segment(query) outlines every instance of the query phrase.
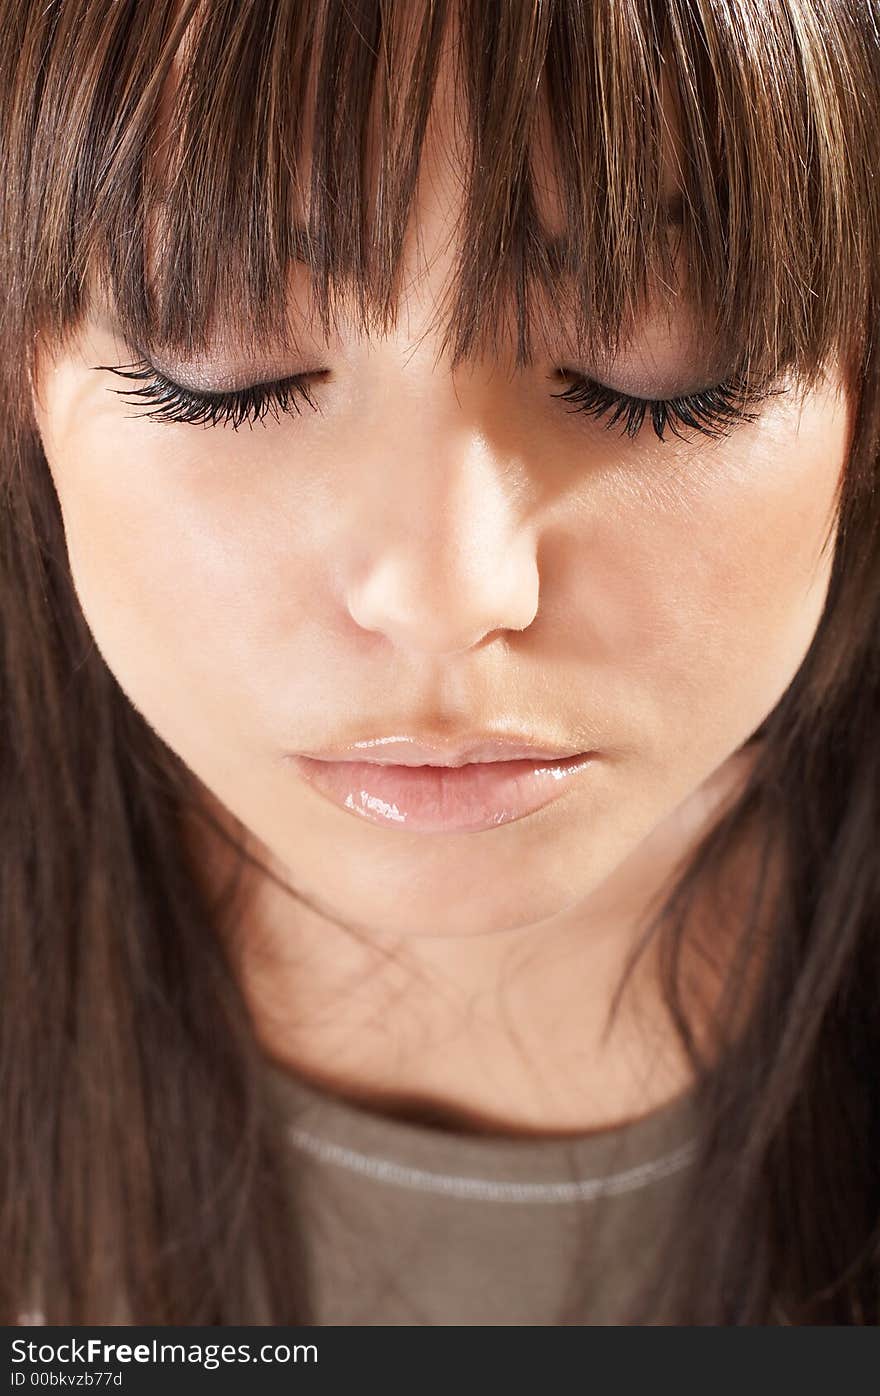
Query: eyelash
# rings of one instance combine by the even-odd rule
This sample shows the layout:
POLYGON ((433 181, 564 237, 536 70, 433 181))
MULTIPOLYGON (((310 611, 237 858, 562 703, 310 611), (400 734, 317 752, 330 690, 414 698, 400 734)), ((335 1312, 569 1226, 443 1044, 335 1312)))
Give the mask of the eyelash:
MULTIPOLYGON (((566 390, 549 396, 573 404, 573 411, 601 419, 612 414, 604 426, 609 430, 622 420, 622 433, 635 440, 648 416, 657 439, 665 441, 665 427, 682 440, 680 425, 714 439, 727 436, 738 423, 755 420, 758 414, 748 410, 747 404, 755 404, 774 394, 774 390, 764 385, 750 385, 743 379, 730 380, 690 395, 664 399, 641 399, 613 389, 566 369, 563 375, 573 380, 566 390)), ((282 413, 301 414, 300 399, 320 411, 309 391, 309 380, 322 376, 323 371, 260 384, 234 391, 213 393, 195 392, 169 380, 144 359, 130 365, 95 366, 144 385, 137 389, 112 389, 121 396, 134 397, 155 410, 133 414, 161 422, 211 426, 230 425, 236 431, 245 421, 252 425, 270 414, 277 420, 282 413)))
POLYGON ((140 401, 154 406, 157 410, 132 414, 137 417, 143 416, 155 421, 209 426, 231 425, 235 431, 246 421, 250 424, 261 421, 270 413, 279 421, 279 414, 294 412, 299 415, 298 399, 302 398, 315 410, 320 410, 310 395, 309 380, 321 376, 319 372, 293 376, 277 382, 261 383, 237 391, 210 393, 196 392, 173 382, 156 370, 144 359, 133 364, 116 366, 100 365, 95 367, 113 372, 119 377, 143 382, 144 386, 136 389, 110 390, 120 395, 136 398, 140 401))
POLYGON ((755 420, 759 414, 748 410, 748 404, 754 404, 783 391, 766 385, 750 384, 744 378, 732 379, 693 394, 665 399, 642 399, 607 387, 581 375, 567 374, 574 380, 566 391, 550 395, 575 404, 574 410, 598 418, 613 413, 604 426, 609 429, 623 419, 623 433, 633 439, 639 434, 645 419, 649 418, 656 436, 662 441, 666 439, 663 434, 667 425, 675 436, 683 440, 679 425, 714 439, 726 437, 738 423, 755 420))

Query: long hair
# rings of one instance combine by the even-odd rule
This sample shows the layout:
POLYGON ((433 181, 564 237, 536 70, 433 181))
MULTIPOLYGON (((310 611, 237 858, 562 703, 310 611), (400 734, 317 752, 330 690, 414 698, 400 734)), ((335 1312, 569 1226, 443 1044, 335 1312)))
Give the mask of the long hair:
POLYGON ((288 1151, 259 1086, 259 1049, 227 948, 241 905, 236 880, 218 900, 197 885, 181 833, 185 814, 203 806, 197 781, 127 699, 93 643, 72 584, 60 513, 33 416, 30 387, 37 337, 60 343, 81 321, 98 274, 132 344, 197 350, 220 325, 242 341, 288 325, 282 292, 292 256, 306 260, 324 326, 343 308, 367 335, 393 321, 399 263, 443 41, 454 19, 466 158, 460 258, 442 329, 453 363, 492 347, 502 321, 527 363, 549 297, 564 297, 581 345, 602 352, 634 328, 652 273, 669 274, 667 94, 677 114, 677 230, 700 323, 732 372, 792 373, 808 386, 832 353, 840 357, 852 406, 852 434, 837 497, 832 575, 824 612, 801 668, 758 732, 750 779, 680 869, 648 931, 662 949, 664 1001, 693 1066, 700 1114, 693 1176, 661 1262, 631 1321, 696 1324, 880 1322, 880 861, 880 491, 880 38, 876 0, 533 0, 211 0, 0 0, 0 634, 0 969, 6 1006, 0 1027, 0 1316, 7 1325, 38 1303, 48 1323, 246 1324, 310 1322, 288 1151), (680 966, 690 907, 717 883, 747 830, 759 829, 766 862, 730 959, 707 1053, 696 1030, 680 966), (548 238, 530 156, 541 119, 551 134, 565 238, 548 238), (308 114, 313 139, 307 180, 301 155, 308 114), (298 199, 308 214, 304 230, 290 217, 298 199))

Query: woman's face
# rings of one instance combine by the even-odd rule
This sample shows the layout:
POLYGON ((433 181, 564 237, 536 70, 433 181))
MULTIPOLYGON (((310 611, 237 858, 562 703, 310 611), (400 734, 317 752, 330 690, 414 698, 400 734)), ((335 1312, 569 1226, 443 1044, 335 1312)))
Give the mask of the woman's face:
MULTIPOLYGON (((782 394, 724 439, 656 440, 648 419, 634 441, 558 401, 565 348, 515 375, 502 363, 474 363, 452 375, 437 354, 435 311, 454 263, 458 189, 450 134, 436 117, 425 151, 397 327, 383 339, 316 341, 307 362, 282 361, 271 345, 256 365, 219 351, 208 362, 159 366, 193 388, 237 387, 302 371, 329 369, 311 392, 319 406, 240 429, 149 421, 113 390, 137 387, 93 366, 130 363, 134 355, 105 320, 93 316, 63 351, 45 350, 35 380, 35 413, 62 511, 74 584, 97 646, 135 708, 304 891, 341 918, 400 935, 473 934, 528 924, 575 909, 678 807, 727 762, 783 694, 809 647, 823 608, 831 563, 822 546, 848 441, 848 409, 836 377, 800 402, 782 394), (598 755, 537 811, 481 830, 414 831, 404 820, 375 821, 329 801, 303 779, 286 755, 373 736, 503 730, 598 755)), ((689 345, 685 316, 652 319, 605 380, 639 397, 673 396, 705 386, 689 345)), ((308 282, 301 266, 291 277, 290 294, 306 314, 308 282)))

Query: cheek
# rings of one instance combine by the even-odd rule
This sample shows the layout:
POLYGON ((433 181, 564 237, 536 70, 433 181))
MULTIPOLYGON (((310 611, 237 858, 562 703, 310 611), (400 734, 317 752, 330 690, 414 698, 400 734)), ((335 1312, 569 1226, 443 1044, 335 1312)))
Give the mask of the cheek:
POLYGON ((190 752, 201 735, 234 736, 239 748, 249 745, 245 714, 265 708, 268 661, 273 647, 287 646, 289 657, 309 643, 298 631, 315 621, 308 602, 316 577, 315 530, 293 516, 282 524, 270 498, 272 469, 253 459, 245 475, 207 434, 193 429, 187 434, 160 425, 128 427, 92 402, 75 411, 54 411, 50 400, 39 422, 62 513, 72 575, 79 602, 101 654, 132 702, 171 745, 190 752))
POLYGON ((581 558, 571 623, 580 635, 580 653, 596 653, 635 728, 658 752, 690 748, 704 734, 709 745, 720 732, 732 750, 753 731, 778 701, 805 656, 823 610, 834 548, 821 552, 833 515, 835 490, 846 453, 847 419, 842 400, 834 398, 834 407, 806 406, 797 420, 792 415, 732 437, 670 467, 639 473, 640 486, 621 487, 622 474, 612 486, 607 509, 597 508, 595 534, 579 543, 581 558))

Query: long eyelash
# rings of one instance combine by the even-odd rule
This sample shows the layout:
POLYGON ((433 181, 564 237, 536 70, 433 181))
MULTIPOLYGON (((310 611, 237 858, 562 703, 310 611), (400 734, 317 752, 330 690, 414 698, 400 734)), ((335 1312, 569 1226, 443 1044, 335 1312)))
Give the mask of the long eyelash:
MULTIPOLYGON (((715 439, 726 437, 741 422, 754 421, 759 414, 748 410, 747 404, 755 404, 783 391, 766 385, 750 385, 743 380, 730 380, 695 394, 668 399, 641 399, 609 388, 582 375, 565 370, 572 381, 568 389, 550 396, 573 404, 573 410, 601 419, 611 413, 606 430, 623 421, 622 433, 634 440, 649 414, 655 435, 663 442, 665 428, 682 440, 681 426, 715 439)), ((320 408, 309 392, 309 380, 319 375, 295 375, 285 380, 257 384, 241 390, 213 393, 196 392, 170 381, 144 359, 129 365, 98 365, 94 367, 143 384, 141 388, 110 391, 150 406, 152 410, 130 414, 161 422, 211 426, 228 423, 235 430, 245 422, 252 426, 271 414, 277 422, 282 414, 301 414, 300 399, 319 412, 320 408)))
POLYGON ((691 395, 665 399, 641 399, 609 388, 581 375, 565 371, 574 381, 565 391, 550 395, 574 404, 574 411, 583 412, 599 419, 613 413, 605 425, 609 430, 623 419, 622 433, 634 439, 642 428, 645 417, 649 415, 655 435, 663 442, 666 426, 680 439, 685 439, 678 427, 683 426, 712 438, 726 437, 741 422, 754 421, 759 414, 748 410, 747 404, 759 402, 784 391, 765 384, 751 385, 741 379, 725 382, 691 395))
POLYGON ((118 395, 152 405, 153 410, 128 414, 157 421, 212 426, 228 423, 235 430, 246 421, 251 426, 271 413, 277 422, 283 413, 300 414, 299 399, 305 400, 315 410, 320 410, 310 394, 308 380, 319 375, 296 375, 281 381, 262 383, 237 391, 210 393, 195 392, 171 381, 152 367, 145 359, 129 365, 96 365, 98 369, 110 371, 120 377, 142 382, 145 386, 135 389, 111 389, 118 395))

